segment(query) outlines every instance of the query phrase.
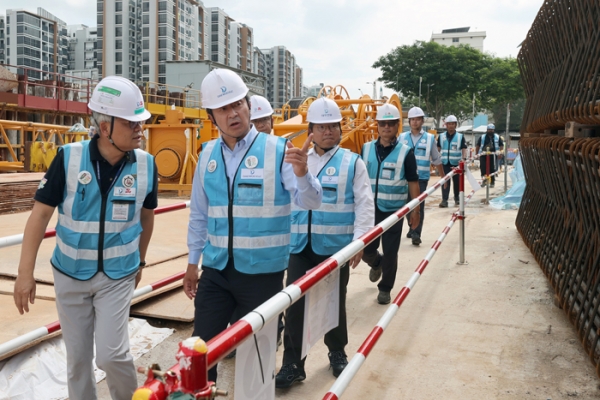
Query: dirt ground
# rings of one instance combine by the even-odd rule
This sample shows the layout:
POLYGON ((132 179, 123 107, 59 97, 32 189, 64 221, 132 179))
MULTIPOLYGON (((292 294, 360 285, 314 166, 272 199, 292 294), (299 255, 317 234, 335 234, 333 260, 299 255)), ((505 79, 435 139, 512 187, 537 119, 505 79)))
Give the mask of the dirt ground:
MULTIPOLYGON (((553 293, 537 263, 523 243, 515 227, 516 210, 497 210, 480 203, 486 192, 481 190, 468 206, 466 225, 466 265, 459 265, 459 228, 456 224, 344 394, 344 399, 569 399, 600 399, 600 381, 565 314, 553 304, 553 293)), ((376 303, 377 287, 368 280, 368 266, 362 264, 351 273, 347 302, 349 341, 346 351, 351 359, 388 307, 376 303)), ((453 208, 439 209, 440 192, 427 201, 423 243, 417 248, 403 237, 399 253, 399 269, 392 297, 397 295, 449 221, 453 208)), ((321 399, 334 382, 328 363, 326 348, 322 342, 312 348, 306 363, 307 379, 286 390, 277 389, 275 399, 321 399)), ((164 368, 174 365, 177 343, 192 334, 191 324, 152 320, 153 325, 174 327, 176 331, 171 337, 136 362, 140 367, 158 363, 164 368)), ((233 398, 234 360, 226 360, 220 363, 218 388, 230 390, 229 398, 233 398)), ((105 381, 98 385, 100 399, 109 399, 105 381)), ((491 194, 499 195, 503 192, 499 183, 491 194)), ((276 359, 279 369, 282 355, 281 348, 276 359)))

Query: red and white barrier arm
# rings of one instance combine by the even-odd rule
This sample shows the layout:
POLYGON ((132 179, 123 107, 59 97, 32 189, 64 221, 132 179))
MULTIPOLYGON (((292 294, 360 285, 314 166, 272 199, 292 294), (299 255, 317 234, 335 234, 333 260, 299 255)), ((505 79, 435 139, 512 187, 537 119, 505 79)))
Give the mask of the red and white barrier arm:
MULTIPOLYGON (((407 283, 402 289, 364 342, 325 396, 324 395, 323 400, 336 400, 340 398, 349 385, 379 339, 418 280, 446 237, 459 216, 457 212, 452 215, 451 220, 434 243, 424 259, 421 262, 407 283)), ((471 191, 470 195, 465 200, 465 204, 470 200, 475 192, 471 191)))
MULTIPOLYGON (((155 215, 187 208, 191 207, 190 206, 190 200, 185 202, 159 207, 154 210, 155 215)), ((23 234, 16 234, 18 235, 7 236, 0 239, 0 248, 21 244, 23 240, 23 234)), ((56 233, 55 229, 47 229, 44 235, 44 238, 55 237, 56 233)))
MULTIPOLYGON (((392 215, 332 256, 318 265, 311 271, 284 289, 209 341, 207 358, 208 368, 215 366, 220 360, 253 334, 262 329, 265 324, 275 318, 303 296, 306 292, 331 272, 346 262, 377 237, 390 228, 427 197, 452 177, 457 172, 451 171, 419 196, 408 203, 392 215)), ((169 370, 179 373, 179 365, 174 365, 169 370)))
MULTIPOLYGON (((29 343, 42 338, 55 332, 60 330, 60 324, 58 320, 52 323, 29 332, 16 338, 10 340, 4 343, 0 344, 0 358, 12 352, 29 343)), ((184 278, 186 270, 178 273, 158 281, 135 290, 132 298, 136 298, 152 292, 156 290, 184 278)))

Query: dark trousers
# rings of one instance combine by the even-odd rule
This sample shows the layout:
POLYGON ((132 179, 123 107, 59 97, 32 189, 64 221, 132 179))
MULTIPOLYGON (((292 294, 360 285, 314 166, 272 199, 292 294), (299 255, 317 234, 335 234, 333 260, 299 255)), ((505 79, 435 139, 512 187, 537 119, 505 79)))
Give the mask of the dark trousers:
MULTIPOLYGON (((382 277, 378 285, 379 290, 386 292, 390 292, 394 285, 395 281, 398 264, 398 254, 402 233, 403 218, 395 224, 388 230, 365 247, 362 260, 372 267, 382 267, 382 277), (378 252, 380 241, 383 249, 383 253, 381 256, 378 252)), ((384 212, 375 207, 375 224, 380 223, 395 212, 384 212)))
MULTIPOLYGON (((497 171, 496 160, 496 156, 492 154, 490 155, 484 155, 480 156, 480 165, 481 175, 483 178, 483 176, 491 174, 497 171), (489 156, 489 171, 487 171, 487 162, 486 160, 489 156)), ((491 183, 495 183, 495 176, 491 176, 491 183)))
MULTIPOLYGON (((304 369, 305 358, 301 360, 301 355, 303 331, 305 302, 305 297, 302 297, 295 303, 290 306, 286 311, 285 323, 284 344, 283 365, 296 363, 304 369)), ((343 351, 348 342, 348 337, 346 311, 346 296, 350 273, 348 264, 346 263, 340 269, 339 308, 339 325, 324 335, 324 342, 330 351, 343 351)), ((307 271, 311 269, 329 257, 315 254, 308 244, 303 251, 297 254, 291 254, 289 265, 287 272, 286 286, 288 286, 298 279, 305 275, 307 271)))
MULTIPOLYGON (((284 271, 270 274, 259 274, 253 275, 241 273, 234 268, 233 261, 230 260, 224 270, 220 271, 212 268, 202 267, 203 271, 199 280, 197 293, 195 299, 195 315, 193 336, 198 336, 207 342, 221 332, 226 329, 234 313, 242 317, 260 305, 283 289, 283 281, 284 271)), ((208 380, 217 381, 217 366, 208 371, 208 380)))
MULTIPOLYGON (((455 174, 452 178, 452 183, 454 195, 454 199, 457 203, 459 200, 459 180, 460 176, 455 174)), ((449 197, 450 187, 450 181, 446 189, 442 185, 442 197, 443 201, 448 201, 449 197)), ((457 167, 450 164, 443 164, 444 175, 450 173, 452 169, 457 167)))
MULTIPOLYGON (((409 233, 416 234, 420 237, 422 231, 424 219, 425 201, 420 204, 420 222, 417 228, 415 229, 410 228, 409 218, 406 219, 409 226, 409 233)), ((428 180, 419 180, 419 184, 420 194, 427 190, 428 180)), ((412 200, 409 192, 408 201, 412 200)), ((408 216, 411 214, 409 212, 408 216)))

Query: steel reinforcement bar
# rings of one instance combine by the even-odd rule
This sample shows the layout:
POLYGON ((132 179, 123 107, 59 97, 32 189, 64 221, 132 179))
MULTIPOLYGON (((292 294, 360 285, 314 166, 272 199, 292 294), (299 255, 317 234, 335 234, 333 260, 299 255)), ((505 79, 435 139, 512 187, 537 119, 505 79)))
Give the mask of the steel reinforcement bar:
POLYGON ((571 121, 588 125, 600 125, 600 23, 600 2, 596 0, 556 0, 544 2, 517 56, 527 100, 521 128, 521 132, 543 132, 547 129, 563 129, 567 123, 571 121))
POLYGON ((515 224, 525 243, 529 248, 555 291, 556 304, 563 309, 574 327, 600 378, 600 164, 600 139, 577 139, 557 137, 522 139, 520 143, 522 161, 527 184, 515 224))

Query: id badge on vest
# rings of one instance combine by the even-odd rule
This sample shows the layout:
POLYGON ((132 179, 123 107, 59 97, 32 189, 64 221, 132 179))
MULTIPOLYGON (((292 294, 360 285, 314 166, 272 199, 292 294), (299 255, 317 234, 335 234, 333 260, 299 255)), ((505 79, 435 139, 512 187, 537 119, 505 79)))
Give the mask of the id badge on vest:
POLYGON ((130 204, 125 202, 113 202, 112 216, 112 220, 117 221, 128 221, 129 209, 130 204))
POLYGON ((241 178, 244 179, 258 179, 262 180, 263 178, 263 169, 261 168, 257 168, 255 169, 241 169, 241 178))

